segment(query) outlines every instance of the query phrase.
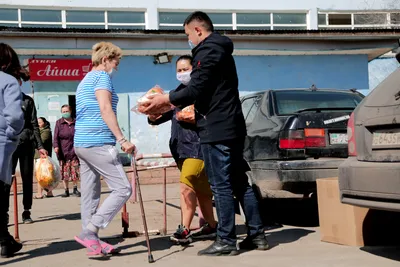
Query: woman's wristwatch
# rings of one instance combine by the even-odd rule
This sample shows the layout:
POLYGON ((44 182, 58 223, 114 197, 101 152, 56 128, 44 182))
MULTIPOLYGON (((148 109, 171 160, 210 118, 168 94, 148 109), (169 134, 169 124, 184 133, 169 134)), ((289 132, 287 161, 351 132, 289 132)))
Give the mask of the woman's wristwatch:
POLYGON ((126 142, 127 142, 126 138, 123 136, 122 138, 118 140, 118 143, 121 145, 126 142))

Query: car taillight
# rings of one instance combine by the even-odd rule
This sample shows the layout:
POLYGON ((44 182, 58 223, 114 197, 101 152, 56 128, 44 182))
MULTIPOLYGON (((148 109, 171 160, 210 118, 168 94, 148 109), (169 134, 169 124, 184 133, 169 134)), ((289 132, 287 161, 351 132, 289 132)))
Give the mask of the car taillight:
POLYGON ((303 130, 292 130, 283 132, 280 134, 279 145, 280 149, 300 149, 320 147, 326 147, 325 129, 305 129, 303 130))
POLYGON ((354 113, 352 113, 348 121, 347 131, 348 139, 348 155, 351 156, 357 156, 356 146, 355 133, 355 128, 354 113))
POLYGON ((308 147, 325 147, 326 145, 325 130, 323 129, 316 129, 310 128, 312 129, 306 129, 304 130, 305 134, 305 146, 308 147))
POLYGON ((303 149, 305 148, 305 144, 304 131, 298 130, 289 130, 291 131, 282 132, 280 136, 279 143, 280 150, 281 149, 303 149))

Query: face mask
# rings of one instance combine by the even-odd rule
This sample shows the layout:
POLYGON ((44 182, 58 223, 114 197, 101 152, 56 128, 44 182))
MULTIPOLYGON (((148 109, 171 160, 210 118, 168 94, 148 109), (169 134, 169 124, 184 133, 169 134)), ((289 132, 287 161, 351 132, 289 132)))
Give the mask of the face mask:
POLYGON ((197 46, 190 40, 187 42, 189 43, 189 47, 192 49, 193 49, 197 46))
POLYGON ((65 119, 67 119, 71 118, 71 113, 67 112, 68 113, 62 113, 62 117, 65 119))
POLYGON ((186 85, 188 85, 191 79, 190 75, 191 73, 189 70, 188 72, 178 73, 177 74, 177 80, 183 84, 186 85))

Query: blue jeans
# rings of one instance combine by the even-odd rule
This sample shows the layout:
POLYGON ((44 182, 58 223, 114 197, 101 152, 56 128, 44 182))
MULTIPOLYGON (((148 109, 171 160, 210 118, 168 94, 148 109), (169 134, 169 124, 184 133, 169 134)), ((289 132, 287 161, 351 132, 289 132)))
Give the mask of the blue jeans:
POLYGON ((217 235, 224 242, 231 245, 236 244, 235 213, 235 202, 234 195, 240 203, 245 214, 248 231, 248 236, 254 236, 264 232, 264 230, 259 211, 259 206, 254 191, 248 182, 248 178, 246 174, 247 164, 243 157, 244 139, 238 139, 213 143, 201 144, 201 147, 205 163, 205 166, 209 181, 214 197, 218 219, 218 224, 217 235))

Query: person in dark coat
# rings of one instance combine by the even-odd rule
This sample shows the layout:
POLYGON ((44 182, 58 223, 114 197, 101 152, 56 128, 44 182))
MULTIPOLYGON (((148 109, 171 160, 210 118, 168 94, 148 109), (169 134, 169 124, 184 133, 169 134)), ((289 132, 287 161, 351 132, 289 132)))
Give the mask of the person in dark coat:
MULTIPOLYGON (((206 173, 205 172, 204 163, 200 147, 200 140, 195 123, 194 115, 186 117, 184 122, 180 117, 181 108, 176 108, 164 114, 160 117, 149 116, 149 124, 153 125, 157 125, 171 120, 171 128, 170 149, 181 173, 180 178, 180 182, 182 221, 175 233, 171 237, 171 241, 177 244, 189 244, 192 238, 199 238, 203 239, 205 237, 212 238, 216 236, 216 223, 213 212, 212 199, 212 194, 206 173), (196 233, 191 233, 190 228, 196 210, 197 202, 206 222, 196 233)), ((176 63, 177 78, 181 83, 176 90, 185 90, 187 84, 190 80, 191 64, 192 56, 181 56, 176 63)))
POLYGON ((74 146, 75 124, 75 119, 71 115, 71 107, 68 105, 63 105, 61 109, 61 113, 62 117, 56 123, 54 131, 54 140, 53 144, 55 152, 59 161, 60 166, 61 170, 61 175, 64 186, 65 192, 62 197, 70 197, 69 186, 69 182, 73 182, 73 190, 72 194, 80 198, 81 194, 78 190, 77 184, 80 179, 80 165, 78 157, 75 153, 74 146))
POLYGON ((269 246, 265 236, 257 199, 255 193, 249 183, 246 173, 249 169, 243 156, 244 142, 246 134, 246 127, 239 97, 238 82, 238 76, 233 55, 234 45, 230 39, 215 32, 211 19, 204 12, 196 11, 189 15, 184 24, 185 30, 193 56, 191 79, 185 90, 172 91, 168 94, 149 96, 150 100, 139 109, 140 112, 151 115, 156 115, 164 108, 171 105, 182 108, 194 104, 196 111, 196 120, 200 138, 202 152, 209 180, 214 197, 218 220, 217 240, 207 248, 198 252, 198 255, 238 255, 236 230, 235 229, 235 197, 240 203, 245 214, 248 231, 246 239, 239 244, 240 249, 252 249, 267 250, 269 246))
MULTIPOLYGON (((18 136, 22 130, 24 125, 24 116, 21 108, 22 94, 17 79, 21 78, 23 71, 16 53, 8 44, 0 43, 0 231, 1 257, 12 257, 17 252, 22 249, 22 244, 16 241, 9 233, 8 228, 9 193, 12 182, 11 167, 12 154, 16 150, 18 142, 18 136)), ((25 73, 24 79, 29 79, 25 73)))
MULTIPOLYGON (((37 119, 37 112, 34 101, 31 97, 23 93, 22 94, 22 109, 24 113, 25 124, 24 128, 19 137, 19 143, 17 148, 12 157, 12 173, 13 179, 16 179, 16 168, 19 161, 19 164, 22 181, 23 191, 23 204, 24 210, 22 214, 22 219, 23 223, 28 224, 33 223, 30 211, 32 207, 33 197, 33 185, 34 163, 35 148, 39 151, 40 156, 45 157, 49 154, 44 148, 41 140, 39 127, 37 119)), ((22 86, 22 82, 20 79, 20 83, 22 86)))
MULTIPOLYGON (((42 142, 44 149, 48 152, 48 156, 52 158, 52 134, 50 126, 50 123, 43 117, 39 117, 38 119, 38 123, 40 131, 40 134, 42 142)), ((53 197, 53 195, 52 191, 48 191, 46 195, 43 195, 43 190, 39 184, 38 182, 37 185, 37 193, 34 199, 41 199, 44 197, 49 198, 53 197)), ((36 150, 35 155, 35 160, 39 159, 40 157, 39 151, 36 150)))

